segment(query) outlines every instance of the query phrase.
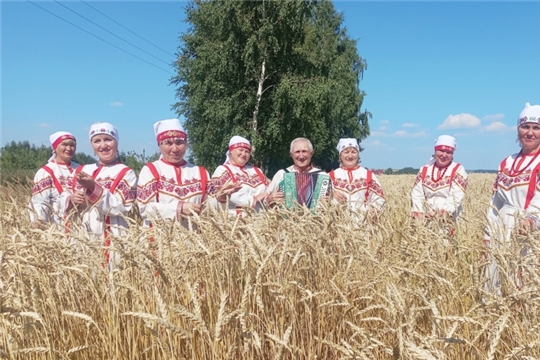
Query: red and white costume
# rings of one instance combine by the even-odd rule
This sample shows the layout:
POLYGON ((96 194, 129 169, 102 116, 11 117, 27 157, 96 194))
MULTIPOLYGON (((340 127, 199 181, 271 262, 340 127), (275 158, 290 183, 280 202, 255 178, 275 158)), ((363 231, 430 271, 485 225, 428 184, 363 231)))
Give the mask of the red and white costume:
MULTIPOLYGON (((417 215, 421 214, 432 215, 439 212, 444 211, 458 219, 462 209, 462 201, 464 197, 468 182, 468 176, 463 166, 453 161, 443 169, 438 167, 433 157, 426 165, 421 168, 415 180, 411 195, 412 199, 412 214, 417 215)), ((456 143, 453 137, 447 135, 443 135, 436 139, 435 148, 444 147, 455 149, 456 143)))
MULTIPOLYGON (((65 164, 58 161, 54 153, 48 163, 38 170, 34 177, 34 182, 32 192, 32 197, 29 205, 30 209, 30 217, 31 221, 41 221, 51 223, 61 223, 68 204, 65 200, 71 192, 71 186, 74 176, 74 171, 80 165, 72 161, 70 164, 65 164), (60 198, 63 194, 63 200, 60 198)), ((64 140, 69 139, 76 140, 72 134, 62 131, 51 134, 50 139, 53 150, 64 140)))
POLYGON ((352 169, 346 169, 341 167, 330 172, 330 176, 332 180, 333 191, 338 191, 344 193, 347 197, 347 202, 349 209, 356 212, 363 213, 372 208, 379 211, 383 210, 386 202, 384 197, 384 193, 381 185, 377 178, 371 171, 359 166, 352 169))
MULTIPOLYGON (((119 163, 104 165, 98 162, 94 164, 82 165, 74 172, 78 174, 83 172, 91 176, 95 182, 95 186, 92 192, 84 189, 75 179, 72 185, 72 192, 84 191, 89 205, 82 211, 82 224, 92 236, 102 241, 105 247, 112 245, 111 235, 121 236, 129 226, 125 218, 135 202, 137 190, 137 177, 134 171, 126 165, 119 163)), ((117 129, 109 123, 97 123, 90 126, 89 136, 90 142, 95 135, 109 135, 119 142, 119 135, 117 129)), ((104 252, 106 261, 111 269, 120 262, 120 257, 118 253, 104 252)))
MULTIPOLYGON (((136 198, 137 190, 137 177, 134 171, 124 164, 116 163, 116 164, 103 166, 98 164, 81 165, 76 172, 84 172, 92 176, 96 182, 95 187, 93 192, 85 192, 89 205, 83 212, 83 223, 86 227, 88 231, 105 239, 109 234, 120 235, 123 233, 122 229, 129 227, 124 217, 131 209, 136 198)), ((74 191, 84 190, 75 180, 73 186, 74 191)))
MULTIPOLYGON (((360 220, 364 219, 365 214, 372 209, 378 211, 382 211, 386 203, 382 187, 376 176, 369 170, 358 165, 355 168, 349 169, 341 167, 330 172, 329 175, 332 180, 332 185, 333 191, 343 193, 347 198, 347 206, 349 210, 355 213, 360 220)), ((337 148, 339 154, 348 147, 353 147, 359 152, 359 146, 356 139, 346 138, 339 141, 337 148)))
MULTIPOLYGON (((210 179, 208 172, 204 168, 185 162, 179 165, 172 164, 163 159, 144 165, 139 175, 137 190, 137 200, 139 209, 146 226, 150 225, 152 219, 167 219, 171 220, 178 219, 184 202, 200 204, 206 199, 208 191, 210 179)), ((185 138, 186 134, 177 118, 157 122, 154 126, 157 139, 166 139, 169 131, 172 137, 176 137, 179 132, 185 138)), ((182 225, 188 228, 188 221, 182 217, 182 225)))
MULTIPOLYGON (((540 151, 524 155, 520 153, 509 156, 500 163, 497 176, 493 186, 493 193, 487 213, 488 223, 485 229, 484 243, 489 246, 499 246, 510 241, 511 235, 517 222, 527 219, 534 230, 540 230, 540 151)), ((485 272, 486 278, 485 290, 501 294, 500 277, 498 273, 497 264, 493 257, 485 272)), ((531 105, 527 102, 517 121, 517 127, 525 123, 540 124, 540 105, 531 105)), ((521 276, 516 272, 515 277, 517 287, 523 286, 521 276)), ((529 251, 525 248, 520 252, 525 256, 529 251)))
POLYGON ((229 182, 243 184, 240 190, 231 194, 227 203, 220 203, 220 207, 229 211, 230 215, 240 215, 244 214, 243 208, 253 208, 257 212, 263 209, 262 204, 254 199, 259 195, 266 192, 268 183, 266 177, 259 168, 250 165, 240 166, 232 164, 229 160, 229 152, 235 148, 242 147, 251 151, 251 147, 248 140, 239 136, 233 136, 229 143, 229 148, 226 161, 223 165, 218 166, 214 172, 211 179, 213 192, 229 182))

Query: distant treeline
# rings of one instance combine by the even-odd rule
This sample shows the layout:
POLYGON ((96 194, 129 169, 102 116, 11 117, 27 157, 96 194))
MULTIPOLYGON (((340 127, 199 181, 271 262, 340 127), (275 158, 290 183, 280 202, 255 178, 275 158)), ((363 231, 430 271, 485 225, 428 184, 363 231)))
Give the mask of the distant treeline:
MULTIPOLYGON (((2 182, 18 179, 24 182, 27 177, 32 178, 35 172, 46 163, 52 154, 50 147, 44 145, 36 146, 28 141, 17 142, 13 141, 0 149, 0 173, 2 182)), ((118 155, 118 160, 130 167, 138 173, 147 162, 157 160, 160 154, 156 153, 149 157, 142 157, 144 156, 133 151, 127 152, 120 151, 118 155)), ((82 164, 96 163, 96 158, 82 152, 76 152, 73 161, 82 164)))

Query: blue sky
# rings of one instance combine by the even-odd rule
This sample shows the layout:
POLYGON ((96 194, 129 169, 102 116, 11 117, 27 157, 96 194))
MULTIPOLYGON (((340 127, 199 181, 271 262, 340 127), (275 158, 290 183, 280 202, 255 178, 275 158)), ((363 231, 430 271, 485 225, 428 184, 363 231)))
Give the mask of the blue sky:
MULTIPOLYGON (((372 112, 371 136, 363 141, 362 165, 372 168, 421 167, 432 153, 434 139, 442 133, 457 137, 458 145, 454 158, 468 169, 496 169, 502 158, 517 151, 515 122, 525 103, 540 104, 540 1, 506 2, 385 2, 335 1, 334 6, 344 14, 349 36, 357 40, 358 52, 369 64, 360 85, 366 95, 362 108, 372 112)), ((71 131, 78 139, 78 150, 91 154, 87 133, 89 126, 96 121, 112 122, 120 132, 120 150, 151 154, 157 151, 151 124, 156 121, 177 116, 170 108, 175 101, 175 89, 168 81, 175 74, 170 64, 179 45, 179 35, 189 27, 183 21, 186 2, 88 1, 89 6, 80 1, 35 1, 42 9, 28 1, 1 1, 1 70, 2 146, 12 140, 49 145, 48 136, 58 130, 71 131), (90 7, 96 9, 150 42, 144 41, 90 7), (58 18, 62 18, 116 46, 111 45, 58 18), (103 30, 67 9, 66 7, 107 29, 103 30), (112 33, 140 48, 136 48, 116 37, 112 33), (122 48, 140 59, 115 48, 122 48)))

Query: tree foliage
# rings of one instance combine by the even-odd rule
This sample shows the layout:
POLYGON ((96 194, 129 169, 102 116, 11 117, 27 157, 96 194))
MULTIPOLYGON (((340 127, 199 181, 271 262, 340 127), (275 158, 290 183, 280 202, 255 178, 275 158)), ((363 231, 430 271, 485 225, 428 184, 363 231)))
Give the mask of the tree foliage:
POLYGON ((343 16, 336 12, 331 1, 206 1, 194 0, 185 8, 191 29, 182 35, 176 64, 177 74, 171 81, 177 87, 176 94, 179 101, 173 106, 179 115, 185 117, 185 126, 189 134, 192 154, 198 164, 213 169, 222 162, 231 135, 241 135, 250 139, 254 148, 253 159, 269 173, 290 165, 289 144, 296 137, 308 137, 315 147, 314 163, 325 168, 336 166, 338 156, 335 147, 340 137, 353 137, 361 140, 369 135, 368 112, 361 110, 364 93, 358 88, 366 63, 357 53, 355 40, 349 38, 343 24, 343 16))

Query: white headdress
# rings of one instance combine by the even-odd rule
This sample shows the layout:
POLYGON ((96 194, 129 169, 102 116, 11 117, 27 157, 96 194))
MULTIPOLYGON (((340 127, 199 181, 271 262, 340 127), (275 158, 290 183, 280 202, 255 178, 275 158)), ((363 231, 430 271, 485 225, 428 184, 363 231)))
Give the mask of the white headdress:
MULTIPOLYGON (((448 135, 441 135, 435 139, 434 146, 435 150, 449 150, 454 151, 457 147, 457 143, 456 139, 452 136, 448 135)), ((428 166, 433 164, 437 161, 433 155, 429 160, 427 164, 428 166)))
POLYGON ((89 139, 91 140, 93 136, 104 134, 112 136, 118 143, 119 141, 119 135, 117 130, 112 124, 105 122, 101 122, 103 123, 96 123, 91 125, 89 132, 89 139))
POLYGON ((525 107, 520 114, 517 122, 517 126, 520 126, 521 124, 528 123, 533 123, 540 124, 540 105, 531 105, 527 102, 525 105, 525 107))
POLYGON ((76 141, 75 137, 70 133, 68 132, 63 131, 59 131, 50 135, 49 138, 53 151, 52 156, 48 159, 49 162, 53 161, 56 157, 56 155, 55 151, 57 147, 63 140, 70 139, 76 141))
POLYGON ((250 141, 243 137, 236 135, 230 139, 229 144, 228 150, 226 153, 226 158, 225 163, 229 162, 230 160, 230 151, 236 148, 243 148, 247 149, 251 151, 251 148, 250 141))
POLYGON ((354 138, 344 138, 340 139, 336 148, 337 148, 339 154, 341 154, 342 151, 348 147, 354 147, 358 152, 359 150, 359 146, 358 141, 354 138))
POLYGON ((187 140, 187 135, 183 127, 178 119, 168 119, 162 120, 157 122, 153 125, 154 131, 158 144, 162 141, 166 139, 173 138, 179 138, 187 140))

